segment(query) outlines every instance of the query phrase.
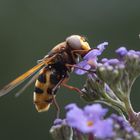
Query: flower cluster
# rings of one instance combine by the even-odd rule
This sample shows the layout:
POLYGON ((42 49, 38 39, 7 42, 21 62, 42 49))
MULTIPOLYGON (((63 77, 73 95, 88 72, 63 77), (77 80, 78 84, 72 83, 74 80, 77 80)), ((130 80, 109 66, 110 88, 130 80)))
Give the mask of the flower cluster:
POLYGON ((60 119, 56 119, 54 122, 54 124, 50 130, 50 132, 54 140, 72 140, 73 134, 72 128, 69 126, 67 124, 65 120, 64 118, 64 120, 60 119))
POLYGON ((114 131, 116 132, 116 136, 114 137, 120 137, 124 139, 125 140, 129 139, 132 140, 139 140, 140 138, 140 136, 138 132, 134 130, 134 128, 130 126, 130 124, 124 120, 124 118, 115 114, 113 114, 109 117, 112 118, 114 125, 114 131))
POLYGON ((68 111, 66 117, 67 123, 73 128, 75 128, 79 131, 83 133, 92 133, 93 135, 93 136, 104 139, 105 138, 114 136, 113 135, 113 124, 112 119, 104 119, 105 114, 107 113, 107 109, 102 108, 100 104, 88 105, 86 107, 85 106, 83 110, 79 108, 76 104, 71 104, 65 107, 68 111), (106 131, 104 131, 104 128, 106 128, 106 131))
POLYGON ((120 61, 124 62, 126 71, 127 71, 130 77, 130 80, 132 80, 139 76, 140 72, 140 51, 130 50, 128 50, 124 47, 120 47, 120 48, 116 50, 117 55, 118 53, 119 59, 120 61))
POLYGON ((81 140, 85 139, 86 140, 131 140, 131 139, 135 140, 139 140, 140 138, 139 133, 134 130, 135 129, 131 127, 129 123, 125 121, 123 117, 113 114, 110 116, 105 118, 105 116, 108 110, 104 108, 99 104, 88 105, 83 108, 84 109, 79 108, 76 104, 70 104, 65 107, 67 111, 66 116, 66 118, 62 120, 57 118, 54 122, 54 126, 51 128, 50 132, 55 140, 81 140))
POLYGON ((98 52, 96 49, 91 51, 85 56, 83 61, 78 65, 82 68, 86 68, 83 66, 90 65, 88 68, 89 72, 85 71, 87 72, 76 71, 76 74, 80 74, 79 75, 87 73, 87 79, 82 89, 83 94, 82 98, 87 101, 89 102, 94 101, 106 104, 118 111, 124 118, 126 118, 135 129, 140 132, 140 113, 136 113, 133 108, 130 99, 131 89, 136 79, 139 77, 140 73, 140 51, 131 50, 127 50, 125 47, 121 47, 116 50, 115 53, 117 54, 117 58, 110 58, 112 59, 105 58, 98 60, 97 58, 103 51, 105 49, 106 43, 104 43, 99 46, 104 49, 98 49, 98 52))
POLYGON ((104 108, 99 104, 87 105, 83 109, 79 108, 76 104, 71 104, 66 107, 67 112, 66 119, 62 121, 57 121, 62 123, 57 123, 57 127, 53 128, 61 128, 61 135, 63 130, 61 126, 66 126, 68 131, 67 136, 72 140, 72 138, 79 139, 92 140, 96 139, 97 140, 105 139, 103 140, 129 140, 133 139, 136 140, 140 140, 140 113, 135 112, 132 106, 130 98, 131 89, 136 79, 140 74, 140 51, 131 50, 127 50, 125 47, 121 47, 116 50, 117 57, 109 59, 105 58, 98 60, 98 56, 100 56, 105 49, 108 44, 109 43, 105 42, 98 45, 97 48, 92 50, 84 56, 83 60, 75 67, 75 73, 79 75, 87 74, 87 78, 85 83, 81 91, 83 94, 82 98, 88 102, 94 102, 103 103, 109 106, 118 111, 121 116, 114 115, 110 115, 112 116, 106 118, 105 116, 108 110, 104 108))

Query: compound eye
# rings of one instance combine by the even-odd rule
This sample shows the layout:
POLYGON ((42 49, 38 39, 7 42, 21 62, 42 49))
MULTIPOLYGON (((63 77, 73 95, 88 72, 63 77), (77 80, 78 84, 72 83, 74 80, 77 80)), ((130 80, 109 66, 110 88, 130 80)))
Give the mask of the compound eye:
POLYGON ((86 42, 86 38, 78 35, 73 35, 71 36, 66 39, 66 41, 71 48, 75 50, 90 50, 91 49, 87 41, 86 42))
POLYGON ((77 50, 78 50, 82 49, 81 38, 81 37, 77 35, 73 35, 69 37, 66 39, 66 41, 71 48, 77 50))

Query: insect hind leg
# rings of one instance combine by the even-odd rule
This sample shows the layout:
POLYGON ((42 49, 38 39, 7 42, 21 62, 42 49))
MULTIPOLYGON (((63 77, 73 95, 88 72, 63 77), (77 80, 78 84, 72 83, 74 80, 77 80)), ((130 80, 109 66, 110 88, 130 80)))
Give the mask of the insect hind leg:
POLYGON ((58 119, 60 115, 60 109, 59 105, 56 100, 54 95, 52 96, 53 98, 53 102, 57 110, 56 117, 58 119))
POLYGON ((52 93, 54 96, 55 92, 64 80, 65 78, 65 76, 63 76, 63 77, 52 90, 52 93))
POLYGON ((63 77, 52 90, 52 95, 53 99, 52 97, 53 101, 53 102, 55 106, 57 111, 56 116, 56 118, 59 118, 60 114, 60 109, 59 104, 58 104, 56 99, 55 96, 55 92, 60 85, 61 85, 65 78, 65 76, 63 76, 63 77))

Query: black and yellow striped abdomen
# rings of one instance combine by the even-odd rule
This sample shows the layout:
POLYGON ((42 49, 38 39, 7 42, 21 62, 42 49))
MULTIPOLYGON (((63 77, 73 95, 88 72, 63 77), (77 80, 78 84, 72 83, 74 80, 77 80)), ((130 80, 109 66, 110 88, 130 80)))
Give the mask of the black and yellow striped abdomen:
POLYGON ((62 77, 66 76, 67 70, 65 66, 60 64, 49 64, 49 65, 45 67, 42 69, 41 70, 39 74, 38 78, 35 83, 34 98, 34 100, 35 106, 38 112, 48 111, 46 110, 48 110, 50 106, 53 101, 53 97, 55 97, 56 92, 58 88, 52 93, 52 91, 58 83, 62 78, 62 77))

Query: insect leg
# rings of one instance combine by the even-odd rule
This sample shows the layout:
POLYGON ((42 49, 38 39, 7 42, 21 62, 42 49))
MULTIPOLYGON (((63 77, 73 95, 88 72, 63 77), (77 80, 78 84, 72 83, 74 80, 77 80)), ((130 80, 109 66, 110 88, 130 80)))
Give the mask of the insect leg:
POLYGON ((64 64, 68 67, 72 67, 80 69, 84 71, 86 71, 90 73, 95 73, 95 71, 93 70, 88 70, 80 67, 76 65, 68 64, 64 64))
POLYGON ((55 95, 54 94, 56 89, 61 85, 65 78, 65 76, 63 76, 63 77, 52 90, 52 92, 53 102, 57 110, 57 112, 56 117, 59 118, 60 114, 60 109, 59 105, 56 100, 55 97, 55 95))
POLYGON ((60 86, 63 81, 64 81, 65 77, 63 77, 52 90, 52 94, 54 94, 56 89, 60 86))
POLYGON ((73 50, 72 53, 73 55, 76 54, 84 55, 88 53, 91 49, 89 50, 73 50))
POLYGON ((83 94, 80 89, 66 84, 64 83, 61 85, 71 90, 73 90, 79 93, 80 93, 81 97, 83 94))
POLYGON ((79 93, 80 93, 81 97, 83 94, 79 88, 72 86, 71 86, 67 84, 65 83, 67 83, 69 79, 67 78, 65 78, 65 79, 61 85, 66 88, 71 89, 69 90, 73 90, 79 93))
POLYGON ((53 98, 53 102, 57 110, 57 112, 56 117, 59 118, 60 114, 60 108, 56 100, 54 95, 52 96, 53 98))
POLYGON ((72 54, 76 54, 85 55, 90 51, 95 49, 98 50, 100 49, 97 48, 93 48, 89 50, 74 50, 73 49, 72 54))

